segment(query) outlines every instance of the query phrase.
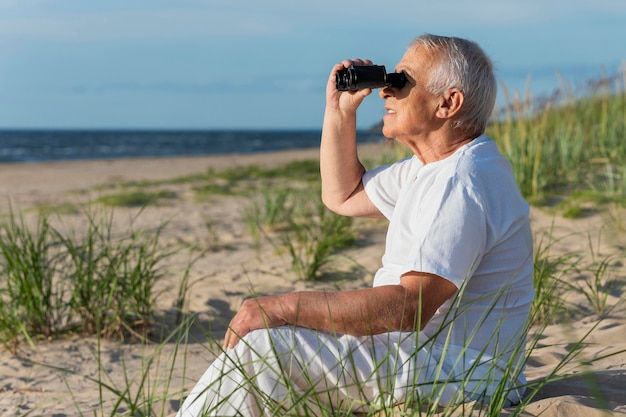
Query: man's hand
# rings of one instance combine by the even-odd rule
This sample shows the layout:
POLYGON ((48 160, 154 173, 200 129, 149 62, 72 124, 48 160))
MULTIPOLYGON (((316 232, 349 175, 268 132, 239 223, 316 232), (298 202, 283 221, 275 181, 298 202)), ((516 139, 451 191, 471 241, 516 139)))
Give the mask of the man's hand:
POLYGON ((272 296, 268 297, 262 297, 245 300, 231 321, 223 343, 223 348, 234 348, 241 338, 251 331, 254 330, 281 326, 287 324, 284 313, 285 306, 281 301, 280 296, 272 296))
POLYGON ((362 102, 364 98, 372 93, 372 89, 365 89, 354 91, 338 91, 336 87, 336 76, 337 72, 348 68, 352 65, 362 66, 363 65, 372 65, 372 61, 368 60, 355 59, 353 60, 345 60, 337 64, 333 67, 328 80, 326 90, 327 103, 326 104, 328 109, 351 112, 355 112, 362 102))

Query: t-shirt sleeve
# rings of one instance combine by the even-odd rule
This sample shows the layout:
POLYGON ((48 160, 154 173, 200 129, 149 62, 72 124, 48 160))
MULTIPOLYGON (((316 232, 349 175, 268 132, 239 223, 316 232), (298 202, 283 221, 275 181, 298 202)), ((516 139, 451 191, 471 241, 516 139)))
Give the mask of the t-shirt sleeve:
POLYGON ((368 171, 363 175, 362 179, 365 191, 368 196, 373 203, 387 219, 391 218, 401 189, 406 181, 410 178, 413 170, 413 166, 417 161, 412 156, 390 165, 384 165, 368 171))
POLYGON ((420 217, 411 219, 412 224, 413 242, 400 274, 412 271, 432 273, 447 279, 460 288, 468 277, 472 276, 483 256, 487 243, 487 226, 485 209, 480 202, 472 192, 472 188, 455 180, 451 179, 445 186, 441 187, 440 192, 431 194, 432 199, 428 204, 422 205, 415 215, 420 217))

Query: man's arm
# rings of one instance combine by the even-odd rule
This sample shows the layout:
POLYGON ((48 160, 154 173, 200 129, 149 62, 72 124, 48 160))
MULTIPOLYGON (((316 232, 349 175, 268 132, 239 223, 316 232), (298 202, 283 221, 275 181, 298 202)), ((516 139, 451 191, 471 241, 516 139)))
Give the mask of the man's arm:
POLYGON ((298 292, 276 296, 263 297, 246 300, 231 322, 224 341, 224 347, 234 347, 242 336, 253 330, 290 324, 334 333, 360 336, 393 331, 410 331, 422 329, 442 304, 456 293, 457 289, 450 281, 436 275, 417 272, 410 272, 403 276, 399 285, 392 285, 348 291, 326 292, 298 292))
POLYGON ((382 217, 381 213, 369 199, 365 193, 361 179, 365 169, 358 158, 356 140, 356 114, 359 106, 367 95, 371 94, 371 90, 367 89, 354 92, 340 92, 335 88, 336 72, 353 64, 371 64, 371 61, 351 61, 347 60, 335 66, 331 72, 326 89, 326 104, 320 149, 320 168, 322 183, 322 199, 328 208, 342 215, 364 217, 382 217))

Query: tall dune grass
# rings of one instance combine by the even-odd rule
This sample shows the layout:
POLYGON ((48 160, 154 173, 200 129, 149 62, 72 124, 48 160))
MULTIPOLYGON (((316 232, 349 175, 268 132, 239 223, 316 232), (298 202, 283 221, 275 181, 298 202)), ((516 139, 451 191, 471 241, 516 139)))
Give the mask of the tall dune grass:
POLYGON ((318 186, 311 184, 308 189, 289 186, 275 187, 261 191, 261 197, 254 198, 244 213, 245 222, 248 226, 256 248, 260 246, 262 237, 269 241, 278 252, 288 254, 293 273, 297 278, 308 281, 319 279, 325 266, 330 265, 341 249, 355 245, 357 234, 353 227, 353 218, 336 215, 325 207, 321 201, 318 186), (317 191, 312 193, 310 187, 317 191))
POLYGON ((620 72, 612 77, 606 77, 591 84, 581 97, 577 97, 567 87, 549 99, 538 102, 527 89, 523 97, 517 92, 510 94, 506 87, 501 87, 508 104, 488 128, 487 133, 497 141, 502 151, 511 162, 520 188, 524 196, 536 202, 551 194, 565 194, 582 190, 602 193, 608 199, 624 202, 626 195, 625 177, 626 173, 626 101, 625 72, 620 72))
POLYGON ((159 243, 161 225, 154 230, 131 230, 123 235, 114 235, 112 228, 112 211, 99 214, 94 211, 85 211, 86 233, 67 232, 52 225, 48 214, 40 212, 35 229, 30 228, 22 215, 11 213, 7 222, 0 224, 0 306, 3 314, 0 320, 0 342, 14 352, 23 340, 31 341, 42 337, 52 339, 65 333, 78 332, 83 334, 122 338, 130 335, 142 338, 148 335, 155 312, 156 298, 155 285, 164 277, 163 262, 174 255, 175 250, 159 243))

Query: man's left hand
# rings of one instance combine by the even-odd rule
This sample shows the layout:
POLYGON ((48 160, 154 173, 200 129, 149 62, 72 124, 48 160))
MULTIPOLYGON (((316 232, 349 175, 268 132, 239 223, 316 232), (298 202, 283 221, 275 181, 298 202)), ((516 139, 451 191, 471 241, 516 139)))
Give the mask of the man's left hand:
POLYGON ((227 330, 223 344, 223 348, 234 348, 241 338, 251 331, 264 328, 269 328, 281 326, 287 324, 283 314, 283 305, 280 300, 280 296, 265 297, 246 299, 231 321, 227 330))

